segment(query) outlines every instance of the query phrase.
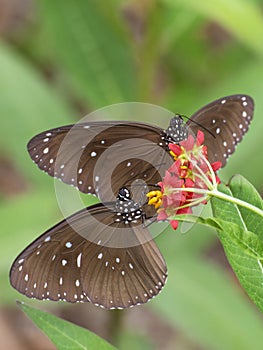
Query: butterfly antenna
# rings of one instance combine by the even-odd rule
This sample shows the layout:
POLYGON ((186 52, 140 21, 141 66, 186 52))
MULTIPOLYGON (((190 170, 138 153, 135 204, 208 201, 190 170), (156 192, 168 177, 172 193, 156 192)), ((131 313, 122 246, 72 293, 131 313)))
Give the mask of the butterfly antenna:
POLYGON ((192 122, 190 123, 193 123, 199 126, 204 130, 208 132, 212 137, 216 138, 214 134, 208 129, 199 123, 194 120, 191 119, 191 118, 184 115, 182 115, 182 117, 187 119, 188 120, 192 122))

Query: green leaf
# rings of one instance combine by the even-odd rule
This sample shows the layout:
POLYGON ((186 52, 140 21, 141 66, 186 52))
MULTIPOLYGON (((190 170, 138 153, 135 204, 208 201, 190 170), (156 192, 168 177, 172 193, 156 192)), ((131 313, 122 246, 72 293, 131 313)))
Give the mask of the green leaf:
POLYGON ((207 17, 211 20, 216 21, 226 28, 230 32, 234 35, 249 48, 259 55, 263 55, 263 47, 260 39, 263 37, 263 17, 259 5, 252 2, 241 0, 234 0, 230 1, 226 0, 213 0, 209 1, 201 0, 197 1, 193 0, 183 0, 179 1, 167 0, 163 0, 163 2, 169 5, 175 11, 179 5, 184 7, 192 11, 207 17))
POLYGON ((241 284, 255 304, 263 311, 263 287, 262 289, 263 281, 263 242, 259 239, 257 235, 251 232, 242 230, 238 225, 220 220, 223 230, 218 232, 219 238, 224 248, 227 257, 241 284))
MULTIPOLYGON (((232 203, 215 198, 211 199, 214 216, 230 222, 235 223, 243 228, 244 230, 251 231, 258 235, 260 239, 263 239, 263 217, 254 213, 254 212, 248 209, 241 206, 233 205, 232 203)), ((231 179, 228 185, 226 186, 222 184, 219 186, 219 190, 224 193, 232 197, 240 199, 245 202, 249 203, 262 210, 263 210, 263 202, 259 194, 255 188, 244 177, 240 175, 234 175, 231 179)))
POLYGON ((44 20, 49 36, 49 41, 52 46, 54 53, 54 58, 57 58, 58 67, 63 69, 64 73, 65 79, 75 91, 77 95, 94 107, 100 107, 104 105, 136 99, 135 80, 136 76, 133 61, 133 54, 119 11, 114 3, 94 0, 80 0, 77 2, 73 0, 69 0, 65 2, 58 0, 42 0, 40 3, 40 13, 44 20))
MULTIPOLYGON (((263 312, 263 242, 262 238, 263 234, 263 220, 261 216, 248 209, 218 198, 212 198, 212 206, 215 217, 206 219, 187 215, 176 217, 173 219, 185 220, 192 222, 197 222, 204 225, 212 227, 217 229, 219 237, 223 246, 228 259, 240 282, 251 298, 263 312)), ((235 175, 231 180, 228 186, 221 185, 220 190, 231 197, 240 199, 261 209, 263 208, 262 199, 256 190, 246 179, 239 175, 235 175)))
POLYGON ((242 230, 239 225, 232 224, 226 221, 218 220, 221 224, 222 229, 219 236, 225 236, 233 243, 240 247, 241 250, 249 255, 255 259, 259 260, 263 260, 263 243, 258 237, 255 233, 248 231, 242 230))
MULTIPOLYGON (((248 294, 258 307, 263 311, 263 269, 262 265, 263 261, 263 220, 261 216, 247 209, 213 197, 211 201, 214 215, 221 226, 223 230, 218 230, 218 235, 222 243, 228 259, 240 282, 248 294)), ((262 209, 262 200, 255 189, 246 179, 239 175, 235 175, 231 180, 228 186, 221 185, 220 190, 230 196, 238 198, 262 209)))
POLYGON ((93 350, 112 350, 116 348, 111 345, 107 342, 98 336, 91 332, 81 327, 75 325, 69 322, 35 308, 33 308, 23 303, 18 302, 19 306, 34 323, 51 339, 58 349, 65 350, 65 349, 76 350, 86 349, 93 350))

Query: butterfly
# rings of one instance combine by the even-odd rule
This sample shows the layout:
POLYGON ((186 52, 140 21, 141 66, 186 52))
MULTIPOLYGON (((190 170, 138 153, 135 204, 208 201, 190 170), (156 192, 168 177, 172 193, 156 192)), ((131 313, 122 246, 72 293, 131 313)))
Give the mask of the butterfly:
POLYGON ((21 293, 29 297, 44 300, 61 300, 71 302, 90 302, 101 307, 111 309, 121 309, 145 303, 158 294, 166 283, 167 275, 167 268, 163 257, 144 223, 148 216, 152 216, 149 205, 144 206, 133 201, 127 188, 121 188, 115 202, 93 205, 74 214, 48 230, 27 247, 15 260, 10 271, 10 284, 21 293))
POLYGON ((153 188, 160 180, 173 161, 168 148, 168 143, 179 143, 191 133, 196 134, 200 127, 204 133, 210 162, 220 160, 224 166, 228 158, 247 131, 253 115, 254 104, 252 99, 245 95, 233 95, 214 101, 198 111, 185 123, 180 115, 175 115, 166 130, 145 123, 125 122, 93 122, 61 127, 47 131, 36 136, 28 143, 29 154, 39 167, 50 175, 76 187, 84 193, 97 194, 104 202, 81 210, 48 230, 27 247, 16 259, 11 268, 10 279, 12 286, 25 295, 39 299, 63 300, 71 302, 87 301, 106 308, 125 308, 144 303, 158 294, 166 283, 167 271, 165 262, 148 229, 144 223, 155 215, 153 208, 142 202, 141 182, 153 188), (139 200, 135 199, 134 190, 141 196, 139 200))
MULTIPOLYGON (((76 187, 83 193, 95 194, 103 201, 115 200, 119 190, 122 186, 126 186, 131 192, 131 185, 135 189, 138 182, 139 195, 142 189, 142 184, 147 184, 145 193, 153 188, 163 177, 173 160, 169 153, 168 144, 173 143, 179 144, 183 140, 191 133, 195 136, 199 128, 205 135, 205 144, 208 148, 208 158, 210 162, 221 161, 223 167, 229 156, 235 151, 236 145, 240 142, 247 131, 253 115, 254 105, 252 98, 246 95, 232 95, 217 100, 205 106, 192 115, 185 124, 181 116, 177 114, 171 119, 169 127, 165 130, 159 127, 144 123, 123 121, 91 122, 65 126, 42 132, 31 139, 28 144, 28 151, 32 159, 40 169, 52 176, 58 178, 64 182, 76 187)), ((135 201, 139 201, 138 196, 134 196, 135 201)))

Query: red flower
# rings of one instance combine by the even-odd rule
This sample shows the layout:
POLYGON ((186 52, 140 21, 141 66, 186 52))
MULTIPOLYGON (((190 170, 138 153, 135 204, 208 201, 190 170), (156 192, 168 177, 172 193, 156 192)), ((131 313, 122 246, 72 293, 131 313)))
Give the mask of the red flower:
MULTIPOLYGON (((175 161, 172 165, 166 172, 162 182, 159 183, 160 191, 153 191, 146 195, 150 198, 148 203, 156 206, 157 200, 161 207, 158 211, 158 220, 165 220, 180 214, 192 214, 192 206, 197 205, 202 202, 206 204, 208 199, 207 193, 219 183, 220 179, 216 176, 215 171, 219 170, 221 166, 221 162, 209 163, 207 153, 207 148, 204 144, 204 133, 198 130, 196 140, 190 134, 186 140, 182 141, 180 145, 174 144, 169 144, 170 154, 174 157, 175 161)), ((178 226, 178 221, 171 219, 170 224, 175 230, 178 226)))

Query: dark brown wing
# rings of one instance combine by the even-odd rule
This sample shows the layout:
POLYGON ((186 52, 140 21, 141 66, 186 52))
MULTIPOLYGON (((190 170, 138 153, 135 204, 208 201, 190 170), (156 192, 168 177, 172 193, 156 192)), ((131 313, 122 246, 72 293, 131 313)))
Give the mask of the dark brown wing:
POLYGON ((124 308, 144 303, 159 293, 166 282, 167 270, 165 262, 158 248, 152 239, 147 228, 143 227, 141 221, 136 224, 125 224, 116 220, 120 217, 108 207, 101 204, 97 204, 78 212, 47 231, 27 247, 16 259, 12 266, 10 273, 10 280, 13 287, 26 296, 39 299, 62 300, 70 302, 90 302, 106 308, 124 308))
POLYGON ((148 184, 155 184, 160 181, 165 171, 171 163, 171 158, 163 148, 161 137, 161 129, 144 123, 120 122, 92 122, 88 123, 66 126, 44 132, 31 139, 28 144, 28 151, 32 159, 40 169, 52 176, 76 187, 81 191, 85 193, 97 194, 101 199, 107 201, 114 200, 120 187, 131 185, 136 179, 142 179, 148 184))
POLYGON ((253 116, 254 104, 252 98, 246 95, 232 95, 217 100, 205 106, 196 112, 187 123, 192 133, 196 136, 198 128, 205 133, 205 143, 208 147, 208 157, 210 162, 221 161, 223 166, 225 165, 228 158, 235 150, 236 146, 242 139, 245 133, 248 131, 249 125, 253 116))

